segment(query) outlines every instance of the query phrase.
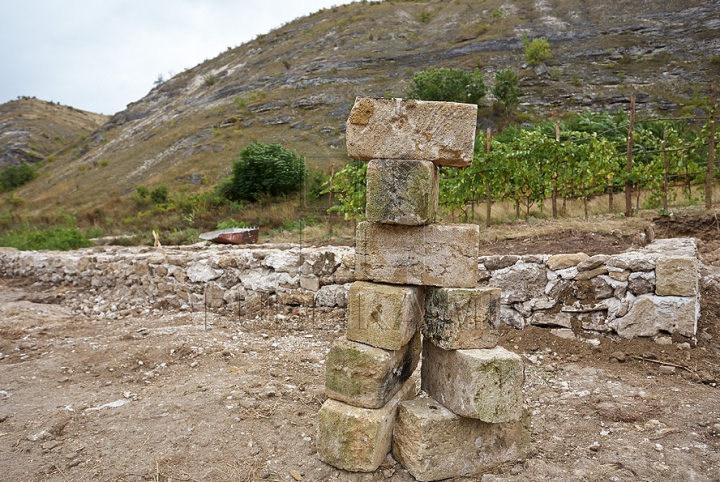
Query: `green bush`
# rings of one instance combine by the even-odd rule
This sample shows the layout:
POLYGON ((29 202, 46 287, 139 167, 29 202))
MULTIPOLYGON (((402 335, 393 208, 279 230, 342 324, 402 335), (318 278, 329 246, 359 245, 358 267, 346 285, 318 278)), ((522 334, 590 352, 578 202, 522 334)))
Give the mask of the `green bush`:
POLYGON ((220 194, 232 201, 257 201, 262 195, 278 196, 298 191, 302 186, 306 176, 306 170, 303 157, 299 156, 295 151, 283 148, 279 143, 266 144, 260 143, 252 143, 241 150, 239 159, 235 161, 232 167, 232 177, 218 187, 220 194))
POLYGON ((37 174, 31 165, 23 161, 20 165, 11 165, 0 171, 0 192, 5 192, 10 191, 27 183, 37 177, 37 174))
POLYGON ((472 73, 457 69, 449 68, 431 68, 425 71, 415 73, 406 96, 411 99, 417 99, 431 101, 440 101, 478 104, 484 96, 487 90, 484 82, 484 78, 479 69, 475 69, 472 73))
POLYGON ((166 204, 168 201, 168 188, 164 185, 159 185, 155 190, 150 191, 149 195, 154 204, 166 204))
POLYGON ((538 65, 550 58, 552 55, 549 43, 546 38, 536 38, 531 41, 530 42, 525 34, 523 37, 523 41, 525 48, 525 61, 532 65, 538 65))
POLYGON ((88 247, 92 245, 87 236, 81 231, 75 228, 59 227, 54 227, 46 229, 27 229, 10 231, 0 236, 0 246, 14 247, 20 250, 70 250, 88 247))
POLYGON ((493 94, 502 105, 504 112, 507 113, 511 111, 513 107, 519 103, 519 97, 522 93, 518 86, 519 81, 518 77, 511 68, 508 68, 498 71, 495 77, 495 85, 492 91, 493 94))

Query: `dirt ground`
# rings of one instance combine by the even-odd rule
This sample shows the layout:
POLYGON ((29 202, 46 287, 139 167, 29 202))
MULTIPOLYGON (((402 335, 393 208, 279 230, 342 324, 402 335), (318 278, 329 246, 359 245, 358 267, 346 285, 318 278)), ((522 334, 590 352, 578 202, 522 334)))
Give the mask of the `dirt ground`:
MULTIPOLYGON (((389 457, 375 474, 351 474, 319 462, 315 449, 316 414, 324 399, 324 359, 332 341, 345 330, 344 310, 265 311, 253 319, 241 319, 230 313, 208 313, 207 324, 203 313, 154 313, 110 322, 71 313, 65 299, 81 295, 66 287, 35 286, 21 280, 0 279, 0 480, 5 481, 171 481, 241 481, 272 480, 413 481, 412 477, 389 457)), ((526 357, 525 398, 533 411, 531 456, 525 461, 499 467, 479 479, 459 480, 506 481, 720 481, 720 328, 720 290, 712 286, 703 292, 703 308, 697 341, 677 338, 672 345, 579 333, 572 339, 561 338, 548 329, 531 327, 519 332, 508 328, 499 344, 526 357)), ((618 252, 628 248, 633 240, 623 236, 561 232, 544 239, 538 237, 492 243, 504 253, 544 252, 618 252)), ((696 227, 683 235, 668 221, 655 221, 657 236, 697 235, 705 263, 720 266, 715 256, 719 228, 702 217, 682 222, 696 227)))

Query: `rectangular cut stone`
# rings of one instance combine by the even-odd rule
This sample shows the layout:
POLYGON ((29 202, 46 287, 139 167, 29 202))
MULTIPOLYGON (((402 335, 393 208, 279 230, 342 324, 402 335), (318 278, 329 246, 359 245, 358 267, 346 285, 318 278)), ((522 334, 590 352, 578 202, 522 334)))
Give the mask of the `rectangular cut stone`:
POLYGON ((326 361, 326 395, 330 398, 360 407, 376 409, 385 405, 413 373, 419 362, 422 345, 419 331, 407 345, 398 350, 390 351, 347 340, 344 336, 335 342, 328 353, 326 361))
POLYGON ((410 378, 388 403, 378 409, 361 408, 331 399, 325 401, 318 413, 318 429, 316 443, 319 458, 324 462, 340 469, 357 472, 373 472, 379 467, 391 449, 392 434, 395 423, 398 403, 402 401, 413 399, 417 391, 416 381, 410 378))
POLYGON ((366 161, 373 159, 421 159, 431 161, 439 166, 468 167, 472 162, 477 116, 477 105, 472 104, 395 99, 357 97, 346 124, 346 137, 348 157, 366 161))
POLYGON ((697 330, 697 323, 700 311, 700 305, 698 297, 656 296, 647 294, 637 297, 626 315, 613 321, 618 333, 622 338, 630 339, 638 337, 650 337, 658 335, 661 331, 669 333, 678 333, 687 337, 695 337, 697 330))
POLYGON ((370 161, 367 169, 366 212, 366 219, 371 222, 404 225, 424 225, 434 222, 438 206, 438 169, 431 161, 409 160, 397 160, 377 159, 370 161))
POLYGON ((394 458, 402 464, 417 481, 433 481, 465 476, 479 476, 503 463, 512 462, 525 458, 529 451, 531 438, 529 409, 524 409, 521 418, 517 421, 493 424, 474 419, 460 417, 436 401, 429 398, 400 402, 394 431, 392 445, 394 458))
POLYGON ((406 286, 372 283, 360 281, 352 284, 349 289, 347 314, 348 318, 346 336, 348 340, 363 343, 388 350, 398 350, 408 343, 419 330, 422 322, 423 300, 423 288, 416 286, 406 286))
POLYGON ((426 340, 445 350, 460 349, 482 349, 495 347, 499 338, 497 327, 499 323, 500 301, 501 289, 494 287, 479 287, 477 288, 428 288, 425 299, 425 312, 423 320, 423 334, 426 340))
POLYGON ((666 257, 657 259, 655 268, 656 278, 656 293, 661 296, 695 296, 698 292, 698 263, 696 258, 690 257, 666 257))
POLYGON ((421 376, 422 389, 449 409, 460 416, 478 419, 491 423, 499 423, 519 420, 522 412, 522 387, 524 376, 522 357, 503 348, 462 350, 443 350, 427 340, 423 344, 423 356, 421 376))
POLYGON ((479 241, 479 226, 468 224, 453 224, 447 225, 435 224, 414 227, 385 225, 377 223, 362 222, 357 225, 356 238, 356 279, 390 283, 432 286, 473 287, 477 284, 479 241))

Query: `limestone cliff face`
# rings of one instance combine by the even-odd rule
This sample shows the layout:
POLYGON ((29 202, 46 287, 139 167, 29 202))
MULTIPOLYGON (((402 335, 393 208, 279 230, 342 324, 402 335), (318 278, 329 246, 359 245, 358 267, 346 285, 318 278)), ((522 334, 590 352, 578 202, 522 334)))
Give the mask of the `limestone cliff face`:
POLYGON ((239 150, 252 141, 278 142, 305 155, 310 167, 322 168, 347 161, 344 142, 345 121, 356 96, 403 96, 414 72, 429 67, 481 68, 490 84, 497 70, 511 65, 520 74, 523 94, 518 112, 543 117, 553 108, 560 112, 626 108, 631 94, 636 93, 639 112, 669 115, 699 114, 697 107, 720 72, 720 0, 570 1, 529 0, 508 2, 497 0, 454 2, 432 0, 428 2, 360 2, 321 11, 292 22, 174 76, 116 115, 46 169, 48 175, 24 188, 20 194, 28 200, 58 199, 74 208, 87 207, 106 197, 128 195, 137 185, 166 183, 172 190, 191 192, 208 189, 227 173, 239 150), (553 57, 538 68, 524 64, 521 34, 549 39, 553 57))

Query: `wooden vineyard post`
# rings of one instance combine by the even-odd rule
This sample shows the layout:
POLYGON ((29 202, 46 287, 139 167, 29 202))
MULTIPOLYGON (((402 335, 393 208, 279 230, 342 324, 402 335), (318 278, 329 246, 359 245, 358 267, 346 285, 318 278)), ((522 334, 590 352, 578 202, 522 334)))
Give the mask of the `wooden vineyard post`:
POLYGON ((635 117, 635 96, 634 93, 631 97, 630 116, 629 130, 628 133, 627 155, 626 172, 628 177, 625 183, 625 194, 626 202, 625 217, 632 217, 632 182, 629 178, 632 170, 632 160, 633 136, 635 117))
POLYGON ((664 127, 663 132, 663 142, 662 146, 663 154, 663 209, 666 214, 668 210, 668 157, 666 149, 667 149, 667 129, 668 128, 664 127))
POLYGON ((713 202, 712 197, 713 180, 714 172, 715 146, 716 110, 717 95, 715 82, 711 86, 710 106, 709 129, 710 133, 708 141, 708 162, 705 185, 705 208, 708 210, 712 209, 713 202))
MULTIPOLYGON (((331 188, 328 193, 329 195, 328 222, 329 228, 329 235, 333 236, 333 221, 331 209, 333 205, 333 192, 331 188)), ((335 172, 335 164, 331 162, 331 173, 330 177, 329 186, 332 186, 333 184, 335 172)))
MULTIPOLYGON (((489 176, 487 174, 485 177, 486 203, 486 226, 490 228, 491 222, 491 214, 492 198, 490 188, 489 176)), ((488 127, 486 133, 486 153, 490 154, 491 150, 491 145, 492 135, 491 128, 488 127)), ((487 166, 487 160, 486 163, 487 166)))
MULTIPOLYGON (((551 202, 552 206, 552 211, 553 219, 557 219, 557 184, 556 186, 557 179, 554 179, 555 182, 553 186, 551 202)), ((553 108, 552 112, 552 116, 555 121, 555 132, 556 142, 560 142, 560 128, 559 119, 557 118, 555 110, 553 108)), ((557 177, 557 171, 553 174, 557 177)), ((557 161, 556 164, 557 167, 557 161)))

